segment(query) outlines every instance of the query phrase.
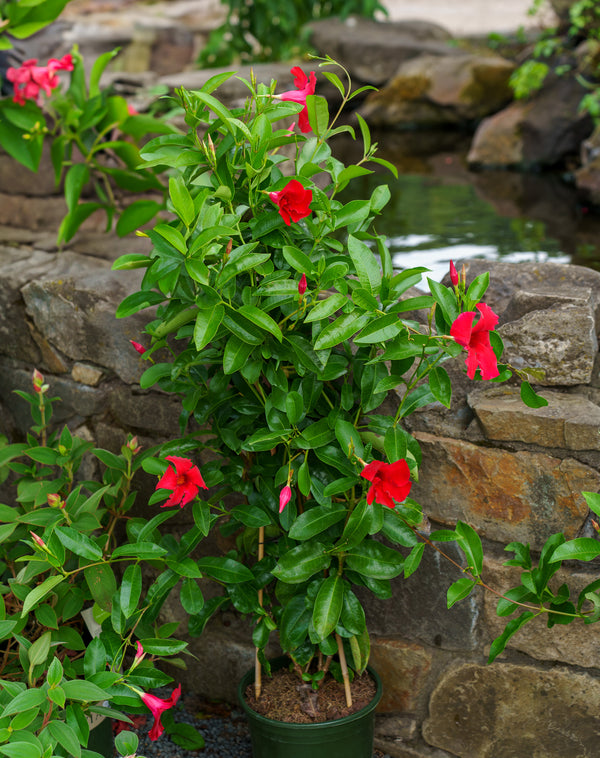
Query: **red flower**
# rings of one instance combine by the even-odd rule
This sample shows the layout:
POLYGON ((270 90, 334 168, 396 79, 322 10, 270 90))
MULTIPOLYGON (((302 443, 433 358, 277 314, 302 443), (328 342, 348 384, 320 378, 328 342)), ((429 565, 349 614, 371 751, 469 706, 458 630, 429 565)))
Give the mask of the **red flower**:
POLYGON ((299 282, 298 287, 298 292, 300 296, 304 295, 307 289, 307 282, 306 275, 303 273, 299 282))
POLYGON ((459 277, 454 263, 451 259, 450 262, 449 270, 451 282, 453 286, 457 286, 458 285, 459 277))
POLYGON ((282 100, 287 101, 291 101, 303 104, 305 106, 299 114, 299 127, 302 133, 309 132, 311 129, 308 118, 308 113, 306 105, 306 96, 314 94, 316 85, 316 76, 314 71, 307 77, 303 70, 298 66, 291 68, 291 72, 294 76, 294 84, 297 89, 284 92, 278 97, 282 100))
POLYGON ((133 340, 129 340, 134 349, 141 355, 143 355, 146 351, 146 349, 142 344, 137 342, 133 340))
POLYGON ((408 464, 403 458, 391 464, 376 460, 366 465, 360 475, 372 483, 367 494, 367 502, 370 506, 374 501, 390 508, 395 508, 395 501, 399 503, 404 501, 408 495, 412 486, 408 464))
POLYGON ((467 375, 470 380, 474 378, 477 368, 481 369, 481 375, 483 380, 493 379, 499 375, 497 360, 490 343, 489 332, 495 329, 499 317, 485 303, 480 303, 476 307, 480 314, 480 318, 473 327, 473 321, 476 315, 474 311, 468 311, 460 314, 451 327, 450 334, 456 342, 467 349, 468 355, 465 362, 467 367, 467 375))
POLYGON ((73 71, 72 54, 67 54, 61 59, 49 59, 47 66, 37 66, 37 59, 28 59, 18 68, 10 67, 6 73, 6 78, 13 83, 14 89, 13 101, 20 105, 24 105, 26 99, 34 99, 39 106, 41 102, 40 90, 44 91, 47 96, 51 95, 53 89, 59 85, 59 79, 56 72, 60 70, 73 71))
POLYGON ((311 212, 309 206, 312 200, 312 190, 304 188, 302 184, 293 178, 280 192, 269 192, 269 199, 279 207, 279 213, 288 227, 292 221, 297 222, 303 218, 309 216, 311 212))
POLYGON ((156 489, 164 489, 173 490, 168 499, 161 507, 167 507, 179 504, 182 509, 186 504, 195 498, 200 487, 208 489, 199 470, 189 459, 173 456, 167 456, 166 460, 172 463, 174 468, 169 467, 165 473, 157 483, 156 489))
POLYGON ((144 703, 150 710, 155 720, 153 725, 149 733, 149 737, 151 741, 155 741, 164 733, 164 728, 160 720, 162 713, 171 708, 176 704, 181 694, 181 685, 174 689, 170 698, 164 700, 149 693, 142 693, 140 697, 144 703))
POLYGON ((279 509, 279 513, 282 513, 284 509, 289 502, 291 498, 292 494, 290 486, 286 485, 280 492, 279 501, 280 502, 279 509))

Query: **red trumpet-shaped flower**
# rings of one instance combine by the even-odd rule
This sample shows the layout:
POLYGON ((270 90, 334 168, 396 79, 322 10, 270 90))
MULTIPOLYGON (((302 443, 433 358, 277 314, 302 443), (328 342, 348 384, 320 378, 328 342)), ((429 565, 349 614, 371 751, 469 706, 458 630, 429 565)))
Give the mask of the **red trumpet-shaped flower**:
POLYGON ((171 494, 167 500, 161 507, 167 507, 179 504, 181 508, 196 497, 199 488, 208 489, 197 466, 193 465, 190 459, 167 455, 166 460, 172 463, 173 467, 169 466, 167 470, 157 483, 156 489, 163 489, 172 490, 171 494))
POLYGON ((473 327, 473 321, 476 315, 475 311, 468 311, 459 315, 452 325, 450 334, 458 344, 462 345, 468 352, 466 362, 468 378, 473 379, 478 367, 481 371, 481 376, 483 380, 493 379, 499 375, 496 357, 490 343, 490 331, 493 331, 498 321, 498 317, 488 305, 481 303, 476 306, 480 316, 477 322, 473 327))
POLYGON ((375 460, 365 466, 360 475, 372 483, 367 494, 367 503, 371 505, 374 501, 393 509, 396 504, 404 501, 409 494, 412 484, 410 480, 410 471, 407 463, 403 458, 393 463, 389 464, 379 460, 375 460))
POLYGON ((305 133, 311 130, 308 117, 308 113, 306 105, 306 96, 314 94, 316 85, 316 76, 314 71, 307 77, 305 73, 298 65, 291 69, 291 72, 294 76, 294 84, 297 90, 290 90, 283 93, 279 96, 280 100, 297 102, 305 105, 299 115, 299 127, 301 132, 305 133))
POLYGON ((269 199, 279 207, 279 213, 283 219, 286 225, 290 226, 291 222, 297 222, 303 218, 309 216, 311 212, 309 207, 312 200, 312 190, 306 188, 297 180, 294 179, 289 181, 283 189, 277 192, 269 192, 269 199))
POLYGON ((178 685, 168 699, 162 699, 149 693, 142 693, 140 696, 145 705, 150 709, 155 720, 153 725, 149 733, 150 740, 155 741, 163 734, 164 728, 160 720, 163 712, 173 707, 177 702, 181 694, 181 685, 178 685))

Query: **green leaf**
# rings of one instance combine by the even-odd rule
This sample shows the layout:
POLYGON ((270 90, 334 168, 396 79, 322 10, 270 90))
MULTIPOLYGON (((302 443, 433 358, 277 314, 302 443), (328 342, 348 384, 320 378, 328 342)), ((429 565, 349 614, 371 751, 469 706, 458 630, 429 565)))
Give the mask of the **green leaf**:
POLYGON ((354 508, 344 528, 343 534, 339 541, 338 545, 344 549, 350 549, 363 541, 363 540, 370 532, 373 520, 372 516, 373 512, 372 507, 368 505, 366 499, 362 498, 354 508))
POLYGON ((126 619, 130 618, 137 609, 142 590, 142 574, 140 565, 136 563, 130 565, 125 569, 121 583, 119 599, 122 612, 126 619))
POLYGON ((350 234, 348 240, 348 251, 353 262, 361 286, 372 293, 378 292, 381 282, 381 271, 379 263, 373 252, 363 241, 359 240, 350 234))
POLYGON ((521 399, 528 407, 535 408, 544 407, 548 405, 548 401, 544 398, 536 393, 527 381, 523 381, 521 384, 520 393, 521 399))
POLYGON ((298 391, 290 391, 287 395, 285 400, 286 414, 290 424, 296 424, 304 417, 304 403, 302 397, 298 391))
POLYGON ((404 567, 404 578, 408 578, 411 574, 415 572, 419 566, 422 558, 425 546, 425 543, 421 543, 414 546, 409 555, 407 556, 404 567))
POLYGON ((464 552, 467 558, 469 568, 476 577, 481 574, 483 566, 483 550, 481 540, 476 531, 469 525, 459 520, 456 525, 455 531, 457 536, 457 542, 459 546, 464 552))
POLYGON ((367 540, 347 550, 346 563, 347 568, 365 576, 377 579, 390 579, 400 574, 404 566, 404 557, 395 550, 375 540, 367 540))
POLYGON ((56 527, 55 531, 65 548, 75 554, 92 561, 102 560, 102 551, 100 547, 87 536, 70 527, 56 527))
POLYGON ((7 743, 0 745, 0 754, 7 756, 10 758, 41 758, 42 752, 39 746, 28 741, 20 740, 18 738, 13 742, 7 743))
POLYGON ((396 314, 387 314, 371 320, 368 324, 353 340, 358 344, 373 344, 387 341, 394 338, 406 328, 396 314))
POLYGON ((246 363, 255 346, 243 341, 233 334, 228 340, 225 346, 223 354, 223 371, 225 375, 230 375, 240 370, 246 363))
POLYGON ((552 554, 549 560, 550 564, 565 560, 576 560, 587 561, 592 560, 600 555, 600 541, 593 538, 577 538, 565 542, 557 547, 552 554))
POLYGON ((190 615, 199 614, 204 605, 204 599, 202 591, 196 580, 187 576, 183 581, 180 593, 180 601, 185 612, 190 615))
POLYGON ((74 730, 66 723, 57 719, 51 719, 48 723, 47 728, 50 733, 67 752, 67 754, 76 758, 81 758, 81 744, 74 730))
POLYGON ((442 403, 445 407, 450 408, 451 403, 452 389, 451 381, 446 371, 443 367, 437 366, 430 371, 429 378, 429 384, 431 392, 435 399, 442 403))
POLYGON ((429 278, 427 278, 431 293, 440 308, 446 322, 451 325, 459 315, 458 307, 455 295, 447 288, 443 285, 429 278))
POLYGON ((181 176, 171 176, 169 180, 169 195, 175 212, 181 219, 186 227, 190 228, 194 221, 196 216, 193 200, 181 176))
POLYGON ((318 301, 314 307, 309 312, 305 319, 305 322, 312 322, 327 318, 343 307, 349 302, 347 297, 339 293, 334 293, 325 299, 318 301))
POLYGON ((21 615, 23 617, 52 591, 52 589, 65 580, 66 577, 59 575, 53 575, 55 576, 50 576, 39 585, 30 591, 25 598, 21 615))
POLYGON ((294 522, 289 531, 289 536, 293 539, 300 541, 305 541, 324 531, 345 518, 347 511, 343 505, 337 505, 332 507, 318 506, 310 509, 301 514, 294 522))
POLYGON ((87 165, 82 163, 78 163, 71 166, 66 173, 64 187, 64 193, 67 206, 70 212, 74 210, 78 203, 83 187, 89 179, 90 175, 89 170, 87 165))
POLYGON ((450 608, 457 602, 467 597, 477 585, 476 581, 465 577, 464 577, 454 582, 448 589, 447 594, 447 607, 450 608))
POLYGON ((139 640, 140 642, 147 653, 151 655, 166 656, 170 656, 178 653, 186 649, 187 645, 186 641, 160 638, 144 638, 139 640))
POLYGON ((101 609, 110 613, 112 606, 112 598, 117 589, 117 585, 113 570, 108 563, 101 564, 87 567, 84 571, 84 575, 92 597, 101 609))
POLYGON ((352 312, 339 317, 333 322, 325 327, 314 342, 314 350, 321 350, 331 348, 343 342, 350 340, 355 333, 365 326, 369 319, 369 315, 352 312))
POLYGON ((238 312, 245 316, 250 321, 260 328, 265 330, 274 336, 280 342, 282 342, 283 336, 280 328, 276 322, 266 313, 257 307, 250 305, 243 305, 238 312))
POLYGON ((249 581, 253 581, 254 577, 249 568, 243 564, 231 558, 225 557, 205 557, 199 559, 197 562, 198 567, 202 572, 223 583, 232 583, 249 581))
POLYGON ((301 273, 308 275, 312 273, 313 268, 311 260, 308 256, 298 248, 286 244, 281 250, 286 261, 292 268, 301 273))
POLYGON ((194 329, 194 341, 197 352, 202 351, 205 346, 209 344, 216 334, 224 317, 225 311, 223 304, 220 303, 209 309, 200 309, 196 317, 194 329))
POLYGON ((313 623, 316 633, 321 640, 330 635, 334 630, 339 620, 343 606, 344 590, 344 585, 342 576, 335 574, 325 579, 320 588, 315 599, 313 610, 313 623))
POLYGON ((118 306, 115 313, 116 318, 124 318, 133 315, 141 310, 157 305, 165 300, 164 294, 148 290, 144 290, 133 293, 125 298, 118 306))
POLYGON ((85 702, 96 702, 108 700, 109 696, 107 692, 91 682, 83 680, 71 680, 69 681, 64 681, 62 685, 68 700, 69 699, 85 702))
POLYGON ((582 494, 588 506, 595 514, 600 516, 600 493, 596 493, 584 491, 582 494))
POLYGON ((509 639, 523 626, 529 621, 537 615, 530 611, 526 611, 519 616, 513 619, 509 622, 500 636, 493 641, 491 645, 488 659, 488 663, 492 663, 495 659, 504 649, 509 639))
POLYGON ((282 556, 272 572, 281 581, 292 584, 297 584, 305 581, 316 573, 325 570, 331 564, 331 557, 327 552, 324 545, 319 542, 307 542, 292 549, 282 556))
POLYGON ((119 216, 116 226, 116 231, 119 237, 124 237, 132 233, 153 219, 162 208, 161 204, 152 200, 136 200, 128 205, 119 216))
POLYGON ((364 445, 359 433, 354 424, 341 418, 338 418, 335 425, 335 434, 342 450, 351 460, 354 455, 362 458, 364 455, 364 445))
POLYGON ((294 597, 288 602, 283 611, 280 626, 280 640, 282 648, 287 651, 293 650, 303 643, 307 636, 308 632, 309 623, 312 617, 311 611, 307 606, 305 595, 299 595, 294 597))
POLYGON ((46 697, 44 690, 40 688, 38 689, 28 689, 24 690, 19 693, 7 703, 2 711, 2 717, 10 716, 22 712, 38 707, 45 701, 46 697))
POLYGON ((51 632, 49 631, 41 635, 30 647, 27 652, 28 657, 30 664, 30 669, 35 666, 39 665, 46 662, 50 650, 51 638, 51 632))
POLYGON ((323 135, 327 130, 329 119, 329 110, 327 101, 324 97, 315 95, 308 95, 306 98, 306 106, 310 125, 314 133, 317 137, 323 135))

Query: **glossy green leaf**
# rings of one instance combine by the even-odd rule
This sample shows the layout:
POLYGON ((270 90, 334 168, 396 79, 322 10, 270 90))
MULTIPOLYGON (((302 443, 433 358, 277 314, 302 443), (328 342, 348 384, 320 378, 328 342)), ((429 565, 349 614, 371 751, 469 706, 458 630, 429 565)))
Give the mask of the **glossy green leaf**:
POLYGON ((341 343, 349 340, 368 322, 369 318, 367 315, 352 312, 339 317, 333 322, 327 325, 319 335, 314 344, 315 350, 321 350, 333 347, 341 343))
POLYGON ((56 527, 55 532, 59 537, 65 548, 75 554, 92 561, 102 560, 102 550, 96 543, 84 534, 78 532, 74 529, 70 527, 56 527))
POLYGON ((309 624, 312 616, 310 608, 308 608, 304 595, 300 595, 293 598, 286 604, 282 615, 279 632, 281 645, 284 650, 289 651, 293 650, 303 643, 307 637, 309 624))
POLYGON ((565 542, 557 547, 552 554, 549 560, 550 564, 565 560, 577 560, 586 561, 593 560, 600 555, 600 541, 593 538, 577 538, 565 542))
POLYGON ((308 540, 324 531, 333 525, 344 519, 346 515, 346 508, 342 505, 335 505, 330 508, 328 507, 318 506, 307 510, 296 518, 289 531, 289 536, 293 539, 300 541, 308 540))
POLYGON ((225 311, 224 306, 220 303, 209 309, 200 309, 196 317, 194 328, 194 342, 197 352, 202 351, 205 346, 209 344, 216 334, 224 317, 225 311))
POLYGON ((313 610, 313 623, 316 633, 320 639, 324 639, 332 633, 338 623, 342 610, 344 595, 344 585, 342 577, 338 573, 326 578, 319 590, 315 599, 313 610))
POLYGON ((85 569, 84 574, 92 597, 101 609, 110 613, 112 606, 112 599, 117 589, 117 585, 114 573, 110 565, 106 563, 92 566, 85 569))
POLYGON ((536 393, 527 381, 522 381, 520 389, 520 395, 522 400, 528 407, 535 408, 544 407, 548 405, 548 401, 540 395, 536 393))
POLYGON ((435 399, 441 403, 446 407, 450 409, 452 392, 452 387, 450 379, 447 373, 443 367, 437 366, 429 372, 429 384, 431 392, 435 399))
POLYGON ((404 566, 404 557, 394 550, 375 540, 367 540, 349 549, 346 556, 346 567, 360 574, 377 579, 390 579, 400 574, 404 566))
POLYGON ((380 287, 382 274, 381 273, 380 265, 372 250, 363 241, 359 240, 350 234, 348 240, 348 251, 353 262, 355 270, 362 287, 372 293, 378 292, 380 287))
POLYGON ((368 324, 353 340, 358 344, 374 344, 387 341, 392 339, 402 332, 405 328, 403 324, 396 314, 387 314, 371 320, 368 324))
POLYGON ((253 581, 254 577, 249 568, 240 562, 228 557, 205 557, 198 559, 197 564, 200 571, 223 583, 253 581))
POLYGON ((47 729, 55 740, 66 750, 68 755, 76 758, 80 758, 82 748, 78 737, 73 729, 66 723, 57 719, 53 719, 48 722, 47 729))
POLYGON ((290 550, 282 556, 272 572, 278 579, 291 584, 297 584, 305 581, 318 572, 326 569, 330 565, 331 557, 326 551, 324 545, 318 541, 304 543, 290 550))
POLYGON ((283 337, 279 325, 266 313, 259 308, 251 305, 243 305, 238 312, 240 313, 255 325, 271 334, 280 342, 282 341, 283 337))
POLYGON ((121 581, 120 594, 120 607, 126 619, 131 617, 137 609, 142 590, 142 574, 140 565, 135 563, 128 566, 125 570, 121 581))
POLYGON ((537 615, 530 611, 525 611, 519 616, 513 619, 509 622, 500 636, 493 641, 491 645, 488 659, 488 663, 492 663, 499 654, 504 650, 509 639, 523 626, 537 615))
POLYGON ((366 499, 362 498, 357 504, 350 515, 338 544, 342 549, 350 549, 362 542, 363 540, 370 532, 373 520, 373 511, 372 506, 368 505, 366 499))
POLYGON ((467 577, 463 577, 455 582, 447 589, 447 607, 450 608, 457 602, 467 597, 477 585, 476 581, 472 580, 467 577))
POLYGON ((28 593, 23 603, 21 617, 23 617, 42 600, 59 584, 63 582, 66 577, 61 575, 48 576, 43 582, 28 593))

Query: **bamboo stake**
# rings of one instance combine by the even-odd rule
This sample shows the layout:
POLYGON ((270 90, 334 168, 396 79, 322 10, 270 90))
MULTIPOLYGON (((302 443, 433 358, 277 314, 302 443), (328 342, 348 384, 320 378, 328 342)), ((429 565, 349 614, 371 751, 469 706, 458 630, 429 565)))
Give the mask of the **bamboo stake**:
MULTIPOLYGON (((259 659, 259 648, 256 646, 255 653, 255 696, 257 700, 260 699, 262 687, 262 671, 259 659)), ((262 560, 264 556, 264 527, 260 526, 258 534, 258 561, 262 560)), ((263 607, 263 590, 262 588, 258 590, 258 600, 260 607, 263 607)))
POLYGON ((350 688, 350 683, 345 655, 342 641, 340 636, 336 632, 336 640, 338 648, 338 652, 343 679, 347 706, 352 707, 352 698, 350 688))

